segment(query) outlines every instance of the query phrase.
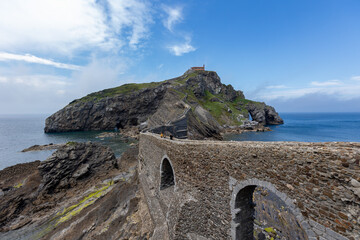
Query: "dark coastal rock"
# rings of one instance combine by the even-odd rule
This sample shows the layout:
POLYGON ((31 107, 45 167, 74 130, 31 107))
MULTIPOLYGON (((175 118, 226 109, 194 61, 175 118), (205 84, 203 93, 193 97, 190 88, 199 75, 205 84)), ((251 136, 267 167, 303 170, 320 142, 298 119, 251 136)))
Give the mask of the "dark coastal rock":
POLYGON ((253 103, 248 103, 245 107, 249 112, 253 120, 263 125, 273 125, 284 124, 283 120, 275 110, 273 107, 269 106, 264 103, 252 102, 253 103))
POLYGON ((194 112, 190 112, 188 116, 188 130, 190 137, 188 138, 193 139, 213 138, 215 139, 222 140, 221 132, 221 128, 218 122, 213 118, 211 114, 200 106, 197 106, 194 112))
POLYGON ((64 145, 65 144, 57 144, 49 143, 51 144, 39 145, 34 145, 28 148, 22 150, 21 152, 37 151, 50 150, 57 149, 64 145))
POLYGON ((109 148, 97 143, 80 143, 70 142, 55 152, 46 160, 41 163, 38 168, 42 177, 42 181, 38 191, 43 191, 47 193, 51 193, 60 189, 72 187, 76 184, 79 179, 89 178, 97 171, 108 171, 113 168, 117 168, 117 162, 114 154, 109 148))
POLYGON ((23 239, 143 239, 149 239, 153 231, 153 224, 139 184, 136 168, 138 148, 131 148, 123 154, 121 158, 117 160, 109 149, 97 143, 78 143, 70 142, 58 150, 44 162, 39 161, 15 165, 0 171, 0 188, 1 192, 0 199, 0 239, 4 240, 23 239), (121 169, 117 167, 117 162, 121 162, 121 169))
POLYGON ((156 111, 166 91, 167 84, 162 84, 157 87, 152 89, 147 88, 127 94, 120 94, 115 96, 98 99, 96 98, 92 98, 88 101, 76 100, 46 119, 45 126, 45 132, 63 132, 76 131, 99 130, 112 130, 115 128, 122 128, 132 126, 136 126, 143 122, 156 111))
POLYGON ((240 126, 247 120, 250 113, 254 120, 262 124, 282 124, 282 120, 273 108, 262 103, 246 100, 242 91, 237 91, 230 85, 222 84, 219 76, 214 71, 194 71, 190 70, 180 77, 160 82, 156 82, 140 84, 126 84, 116 88, 108 89, 90 94, 80 99, 75 100, 65 107, 47 118, 45 124, 45 132, 57 132, 99 130, 112 130, 116 128, 124 130, 137 127, 139 131, 152 130, 156 132, 167 131, 177 137, 198 139, 211 138, 220 139, 221 125, 240 126), (199 115, 198 107, 202 108, 202 116, 199 115))
POLYGON ((80 189, 86 182, 91 182, 100 175, 116 169, 117 165, 117 161, 112 151, 107 147, 102 146, 98 143, 80 143, 70 142, 60 147, 48 159, 42 162, 38 161, 20 164, 6 168, 0 172, 0 188, 1 192, 0 205, 0 232, 17 229, 25 225, 30 222, 29 218, 24 216, 51 209, 57 204, 47 198, 51 197, 64 194, 68 189, 76 186, 80 189))

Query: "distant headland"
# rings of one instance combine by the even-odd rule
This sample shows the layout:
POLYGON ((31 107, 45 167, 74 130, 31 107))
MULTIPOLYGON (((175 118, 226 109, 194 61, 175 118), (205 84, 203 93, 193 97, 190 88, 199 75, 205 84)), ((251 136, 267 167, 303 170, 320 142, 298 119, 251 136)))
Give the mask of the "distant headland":
POLYGON ((92 93, 82 98, 74 100, 65 107, 47 118, 45 129, 45 133, 59 132, 120 129, 124 134, 133 135, 144 130, 156 132, 165 131, 179 138, 200 139, 210 138, 221 139, 221 134, 226 131, 257 130, 263 131, 267 130, 264 125, 282 124, 283 120, 273 107, 269 106, 262 102, 258 102, 246 99, 242 91, 236 90, 230 85, 224 85, 216 72, 205 70, 205 64, 201 67, 192 67, 179 77, 159 82, 128 84, 92 93))

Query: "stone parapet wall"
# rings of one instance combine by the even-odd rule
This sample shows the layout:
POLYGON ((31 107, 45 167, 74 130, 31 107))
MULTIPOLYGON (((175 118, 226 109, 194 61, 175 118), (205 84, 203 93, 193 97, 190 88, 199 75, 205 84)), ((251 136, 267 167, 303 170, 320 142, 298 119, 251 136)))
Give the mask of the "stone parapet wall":
POLYGON ((139 149, 140 173, 146 177, 151 192, 147 195, 158 199, 160 207, 159 211, 167 220, 170 239, 233 239, 232 206, 232 200, 237 192, 236 186, 247 181, 256 181, 275 188, 268 190, 275 191, 289 205, 308 234, 308 239, 360 239, 360 171, 360 143, 313 143, 291 142, 232 142, 177 140, 162 139, 156 134, 146 133, 141 135, 139 149), (175 186, 160 191, 160 164, 165 157, 170 161, 175 175, 175 186))

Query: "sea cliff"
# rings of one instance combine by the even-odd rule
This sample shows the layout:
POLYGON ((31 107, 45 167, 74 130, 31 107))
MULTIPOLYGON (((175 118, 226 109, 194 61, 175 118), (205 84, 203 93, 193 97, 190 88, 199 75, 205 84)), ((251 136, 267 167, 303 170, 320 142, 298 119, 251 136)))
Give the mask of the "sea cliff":
POLYGON ((126 84, 119 87, 104 90, 90 94, 82 98, 73 101, 63 108, 46 119, 45 132, 58 132, 120 129, 127 130, 135 128, 139 131, 145 130, 168 131, 172 134, 181 138, 197 139, 212 138, 221 139, 221 132, 225 129, 231 127, 246 128, 251 129, 271 124, 282 124, 283 121, 274 108, 263 103, 246 99, 242 91, 237 91, 230 85, 223 84, 215 71, 199 71, 189 70, 181 76, 166 81, 137 84, 126 84), (251 115, 252 121, 248 120, 251 115))

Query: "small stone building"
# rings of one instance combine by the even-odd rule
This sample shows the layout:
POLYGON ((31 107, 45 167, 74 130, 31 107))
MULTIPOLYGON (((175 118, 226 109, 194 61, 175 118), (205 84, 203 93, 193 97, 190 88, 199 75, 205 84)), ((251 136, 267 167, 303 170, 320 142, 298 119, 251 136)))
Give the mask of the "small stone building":
POLYGON ((203 71, 205 70, 205 65, 201 66, 203 67, 191 67, 191 70, 196 70, 194 71, 198 70, 203 71))

